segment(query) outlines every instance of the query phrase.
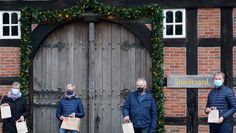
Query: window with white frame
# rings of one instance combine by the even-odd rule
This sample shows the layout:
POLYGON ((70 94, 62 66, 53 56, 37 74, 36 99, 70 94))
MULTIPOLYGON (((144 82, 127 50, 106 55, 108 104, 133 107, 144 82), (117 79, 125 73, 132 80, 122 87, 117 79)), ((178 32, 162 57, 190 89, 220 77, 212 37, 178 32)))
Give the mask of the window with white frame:
POLYGON ((0 39, 20 39, 20 20, 19 22, 20 16, 20 11, 0 11, 0 39))
POLYGON ((163 11, 164 15, 163 24, 164 27, 163 32, 163 38, 185 38, 186 36, 186 13, 185 9, 164 9, 163 11))

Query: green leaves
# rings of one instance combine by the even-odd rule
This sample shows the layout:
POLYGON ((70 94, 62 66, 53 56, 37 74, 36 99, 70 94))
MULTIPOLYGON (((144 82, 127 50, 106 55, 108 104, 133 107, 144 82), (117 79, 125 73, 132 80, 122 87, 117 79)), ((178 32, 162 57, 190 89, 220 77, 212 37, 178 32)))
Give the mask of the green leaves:
POLYGON ((127 8, 117 7, 96 2, 95 0, 84 0, 78 4, 72 7, 61 10, 40 10, 32 8, 26 7, 22 10, 20 22, 21 22, 21 56, 20 73, 19 80, 21 84, 21 88, 25 96, 29 96, 29 80, 30 68, 32 67, 32 63, 30 61, 30 56, 32 47, 31 38, 31 23, 62 23, 70 21, 80 17, 81 13, 90 12, 97 13, 105 18, 109 20, 112 19, 126 21, 130 21, 146 17, 152 20, 152 45, 153 49, 152 58, 152 67, 153 71, 152 76, 154 98, 155 98, 158 108, 158 126, 157 133, 164 133, 164 104, 163 81, 163 54, 162 31, 162 20, 163 18, 162 13, 162 9, 156 4, 146 5, 138 7, 127 8))

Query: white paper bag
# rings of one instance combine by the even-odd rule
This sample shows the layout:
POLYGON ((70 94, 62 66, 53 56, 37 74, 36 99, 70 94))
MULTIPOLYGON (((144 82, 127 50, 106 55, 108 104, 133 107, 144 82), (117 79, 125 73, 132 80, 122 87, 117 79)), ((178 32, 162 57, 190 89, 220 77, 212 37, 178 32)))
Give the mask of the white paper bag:
POLYGON ((135 133, 134 130, 133 125, 130 121, 129 123, 126 123, 122 124, 123 132, 124 133, 135 133))
POLYGON ((27 125, 25 121, 20 122, 16 121, 16 123, 17 133, 27 133, 28 131, 27 125))
POLYGON ((216 123, 219 118, 219 109, 218 111, 215 107, 215 109, 212 109, 210 113, 208 115, 208 123, 216 123))
POLYGON ((9 105, 1 105, 0 109, 1 107, 1 118, 3 119, 12 117, 11 116, 11 110, 9 105))
POLYGON ((81 119, 77 118, 66 117, 63 121, 61 125, 61 128, 65 129, 72 130, 80 131, 80 120, 81 119))

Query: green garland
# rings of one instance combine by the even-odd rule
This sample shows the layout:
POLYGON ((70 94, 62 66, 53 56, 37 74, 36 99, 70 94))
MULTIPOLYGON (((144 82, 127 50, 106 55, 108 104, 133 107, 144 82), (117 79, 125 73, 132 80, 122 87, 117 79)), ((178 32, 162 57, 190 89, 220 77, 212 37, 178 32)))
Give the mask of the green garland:
POLYGON ((149 5, 145 5, 141 7, 126 8, 116 7, 99 3, 92 0, 86 0, 72 7, 61 10, 56 10, 50 11, 52 10, 44 11, 35 9, 27 7, 22 10, 21 23, 21 54, 20 75, 19 80, 22 86, 21 85, 24 94, 27 95, 29 94, 29 70, 31 67, 30 57, 32 45, 31 44, 31 26, 32 22, 35 23, 59 23, 68 22, 78 18, 81 13, 91 12, 98 13, 105 18, 110 19, 130 21, 144 17, 151 18, 152 22, 152 43, 153 51, 152 55, 153 65, 152 67, 153 71, 152 75, 153 77, 153 89, 154 97, 157 103, 158 109, 158 133, 164 133, 164 106, 163 83, 163 55, 162 32, 162 21, 163 17, 161 8, 155 4, 149 5))

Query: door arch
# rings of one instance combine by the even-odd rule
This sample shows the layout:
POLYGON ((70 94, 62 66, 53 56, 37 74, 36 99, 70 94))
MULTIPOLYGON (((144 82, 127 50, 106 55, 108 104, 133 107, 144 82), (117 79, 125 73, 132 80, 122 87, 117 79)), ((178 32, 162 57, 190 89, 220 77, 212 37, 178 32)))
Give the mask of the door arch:
POLYGON ((93 124, 94 131, 97 133, 111 132, 109 133, 121 133, 122 115, 121 110, 124 99, 128 91, 134 90, 135 86, 135 82, 137 78, 142 77, 146 78, 149 85, 151 85, 152 69, 151 71, 152 61, 149 52, 144 46, 140 39, 127 29, 119 24, 106 21, 98 21, 95 25, 95 36, 94 45, 91 50, 94 52, 89 52, 88 34, 89 30, 87 22, 74 22, 63 26, 55 30, 44 39, 41 44, 33 59, 33 122, 34 120, 33 127, 35 133, 53 133, 58 131, 59 125, 59 121, 55 118, 56 105, 60 98, 67 83, 74 83, 77 87, 76 91, 78 95, 82 100, 85 108, 86 117, 82 119, 81 128, 81 133, 89 133, 89 125, 93 124), (90 65, 94 65, 94 85, 95 91, 89 91, 89 84, 88 75, 90 65), (93 64, 89 63, 89 57, 92 54, 95 58, 93 64), (93 104, 93 108, 89 108, 91 104, 93 104), (92 118, 90 116, 91 112, 93 113, 92 118))

